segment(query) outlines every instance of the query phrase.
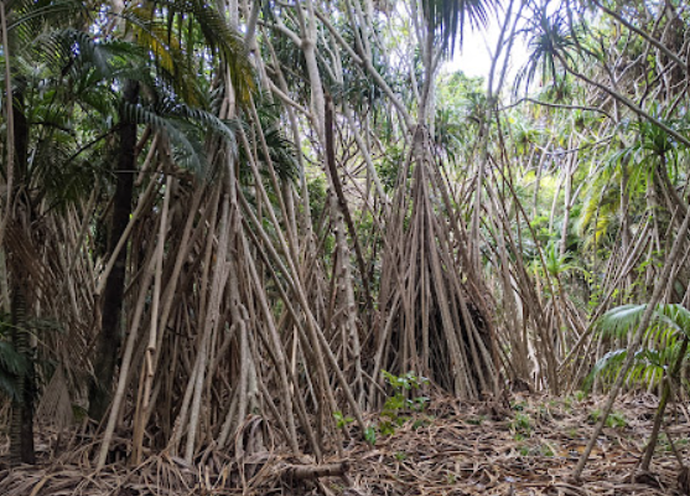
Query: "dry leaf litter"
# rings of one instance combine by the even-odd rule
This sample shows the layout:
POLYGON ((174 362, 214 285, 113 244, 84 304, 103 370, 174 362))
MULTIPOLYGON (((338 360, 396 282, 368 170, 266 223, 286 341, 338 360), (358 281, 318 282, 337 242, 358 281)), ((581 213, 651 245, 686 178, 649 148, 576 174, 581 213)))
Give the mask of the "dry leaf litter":
MULTIPOLYGON (((401 412, 393 434, 377 433, 375 445, 371 448, 352 424, 345 426, 339 440, 343 449, 319 463, 308 455, 294 456, 281 446, 267 424, 256 417, 247 422, 229 453, 210 448, 191 465, 180 458, 164 454, 149 455, 140 466, 133 467, 122 461, 110 464, 102 472, 94 473, 92 460, 97 444, 83 443, 60 454, 55 454, 55 435, 47 436, 39 443, 40 465, 9 468, 4 454, 0 474, 0 496, 122 496, 303 495, 382 496, 547 495, 552 496, 687 495, 690 479, 684 465, 690 464, 690 419, 683 405, 670 406, 649 474, 640 474, 638 468, 652 425, 658 398, 651 395, 627 396, 619 399, 578 483, 570 477, 593 429, 603 399, 557 398, 533 394, 512 394, 510 398, 470 404, 446 397, 435 398, 424 412, 401 412), (252 436, 261 438, 261 442, 251 441, 252 436)), ((385 419, 379 414, 368 414, 368 424, 381 426, 385 419)), ((125 454, 128 448, 124 437, 115 445, 125 454)))

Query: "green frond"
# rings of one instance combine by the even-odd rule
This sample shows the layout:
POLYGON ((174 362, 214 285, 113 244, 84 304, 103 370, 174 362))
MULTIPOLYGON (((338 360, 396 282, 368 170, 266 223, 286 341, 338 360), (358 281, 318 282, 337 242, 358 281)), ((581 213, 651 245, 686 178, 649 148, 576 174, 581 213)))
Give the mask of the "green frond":
POLYGON ((156 106, 156 110, 163 115, 186 120, 201 126, 208 132, 225 138, 232 148, 234 154, 237 154, 237 145, 235 131, 229 123, 219 118, 214 114, 203 109, 195 108, 183 103, 170 101, 172 100, 168 99, 156 106))
MULTIPOLYGON (((650 349, 640 349, 635 354, 633 364, 626 374, 626 381, 631 385, 646 385, 658 383, 664 375, 667 362, 659 351, 650 349)), ((587 391, 591 390, 595 378, 598 377, 607 382, 611 382, 615 380, 620 371, 622 366, 628 355, 627 349, 617 349, 607 353, 599 360, 595 364, 590 373, 585 379, 583 383, 583 389, 587 391)))
POLYGON ((19 376, 23 375, 26 371, 28 367, 28 361, 23 355, 19 354, 9 342, 0 340, 0 374, 19 376))
POLYGON ((557 101, 563 98, 568 86, 567 74, 560 61, 564 61, 573 66, 581 55, 582 45, 579 40, 581 33, 582 27, 570 25, 568 16, 560 10, 552 14, 548 14, 546 6, 540 6, 533 9, 529 25, 520 32, 529 37, 528 44, 529 55, 526 63, 518 72, 513 91, 517 94, 522 86, 527 91, 539 71, 542 84, 552 83, 552 99, 557 101))
POLYGON ((552 275, 558 275, 573 270, 583 270, 572 262, 571 254, 567 252, 562 255, 560 251, 560 244, 553 241, 550 241, 544 250, 546 269, 552 275))
POLYGON ((27 46, 31 44, 36 36, 40 34, 47 25, 52 27, 82 25, 90 20, 90 13, 85 3, 79 0, 40 0, 36 1, 26 0, 15 0, 8 5, 8 33, 22 45, 27 46))
POLYGON ((430 31, 436 33, 440 40, 444 51, 452 55, 457 38, 462 43, 467 21, 473 29, 486 25, 490 11, 495 10, 501 3, 497 0, 423 0, 422 4, 425 17, 430 28, 430 31))
MULTIPOLYGON (((682 348, 683 337, 690 336, 690 311, 680 304, 660 304, 655 307, 651 322, 644 335, 643 347, 636 352, 634 364, 626 379, 633 383, 654 383, 660 380, 671 363, 675 363, 682 348)), ((647 306, 646 304, 638 305, 629 304, 614 308, 603 315, 596 325, 601 333, 623 337, 636 328, 647 306)), ((609 352, 596 363, 585 382, 589 386, 595 376, 609 377, 618 371, 627 353, 623 348, 609 352)))
POLYGON ((174 155, 178 164, 193 171, 199 175, 204 177, 208 174, 209 170, 203 151, 202 144, 192 136, 194 130, 190 125, 178 120, 167 118, 142 105, 124 104, 123 113, 125 118, 138 124, 149 125, 153 128, 166 134, 173 146, 174 155))
POLYGON ((646 304, 628 304, 616 307, 610 310, 603 315, 596 324, 598 328, 604 335, 611 336, 626 336, 630 331, 640 320, 647 306, 646 304))
MULTIPOLYGON (((604 314, 596 324, 598 328, 604 335, 617 336, 626 336, 640 320, 647 306, 646 304, 628 304, 613 308, 604 314)), ((690 335, 690 311, 678 304, 659 304, 655 309, 647 336, 653 335, 654 330, 657 326, 662 330, 670 330, 676 333, 690 335)))
POLYGON ((682 333, 690 337, 690 310, 679 304, 662 304, 657 306, 656 313, 661 324, 678 333, 682 333))
POLYGON ((627 356, 627 350, 623 349, 619 349, 608 352, 596 362, 591 371, 585 379, 583 383, 583 389, 587 391, 591 390, 594 379, 605 371, 609 371, 616 367, 620 367, 627 356))
POLYGON ((242 105, 249 102, 250 96, 255 88, 253 69, 248 56, 248 52, 241 34, 238 30, 230 26, 225 19, 212 4, 198 0, 163 0, 159 5, 173 13, 188 14, 196 21, 205 40, 212 50, 217 52, 223 61, 227 64, 238 102, 242 105))

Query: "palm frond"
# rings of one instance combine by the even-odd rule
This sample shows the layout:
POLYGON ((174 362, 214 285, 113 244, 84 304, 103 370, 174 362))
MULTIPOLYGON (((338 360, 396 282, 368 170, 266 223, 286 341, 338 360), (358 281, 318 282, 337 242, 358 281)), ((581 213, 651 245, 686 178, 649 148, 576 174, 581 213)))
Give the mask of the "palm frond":
POLYGON ((557 11, 550 15, 544 5, 533 10, 530 25, 521 32, 529 36, 528 45, 529 54, 527 62, 518 73, 513 90, 516 94, 523 85, 526 92, 534 81, 538 71, 540 71, 541 82, 545 84, 552 82, 554 96, 563 95, 568 84, 567 79, 567 73, 561 65, 562 60, 574 65, 582 49, 578 36, 580 31, 577 27, 569 25, 569 20, 563 12, 557 11))
POLYGON ((170 140, 178 164, 193 171, 199 175, 205 177, 209 170, 203 151, 202 144, 191 136, 193 132, 189 124, 159 115, 158 113, 142 105, 124 104, 123 109, 123 114, 127 119, 140 124, 149 125, 153 128, 166 134, 170 140))
MULTIPOLYGON (((665 367, 667 363, 662 355, 658 350, 648 349, 641 349, 636 352, 633 364, 627 373, 626 378, 629 384, 634 385, 647 384, 656 384, 664 375, 665 367)), ((585 379, 582 386, 585 391, 590 391, 593 385, 594 379, 598 377, 605 381, 614 381, 628 355, 627 349, 617 349, 607 353, 599 360, 595 364, 590 373, 585 379)))
POLYGON ((444 51, 452 55, 456 40, 463 42, 466 23, 469 22, 470 26, 474 28, 486 25, 490 11, 496 9, 501 3, 497 0, 423 0, 423 6, 425 17, 432 33, 437 33, 444 51))
POLYGON ((646 304, 628 304, 616 307, 605 313, 596 324, 598 328, 604 335, 613 336, 626 336, 630 331, 640 320, 643 313, 647 306, 646 304))
POLYGON ((24 45, 29 45, 37 35, 43 31, 44 26, 49 25, 53 27, 74 25, 88 21, 90 14, 85 3, 79 0, 40 0, 36 1, 24 0, 16 0, 8 4, 9 18, 7 29, 16 38, 18 42, 24 45))
MULTIPOLYGON (((635 353, 634 361, 626 379, 633 383, 655 383, 663 377, 669 365, 677 361, 683 347, 680 337, 690 336, 690 310, 678 304, 660 304, 655 307, 651 323, 645 331, 643 347, 635 353)), ((623 337, 633 330, 640 320, 647 306, 646 304, 637 305, 629 304, 614 308, 603 315, 596 325, 603 334, 623 337)), ((627 354, 627 349, 618 349, 607 353, 598 361, 585 381, 585 386, 590 387, 595 376, 609 377, 618 372, 627 354)))
POLYGON ((15 376, 21 376, 28 370, 28 361, 24 356, 17 352, 12 344, 6 341, 0 341, 0 374, 9 374, 15 376))
POLYGON ((655 313, 658 315, 659 322, 668 328, 680 334, 684 334, 690 337, 690 310, 679 304, 662 304, 657 306, 655 313))
POLYGON ((228 66, 233 86, 240 104, 248 103, 251 92, 255 89, 253 69, 248 56, 248 52, 240 33, 229 25, 225 19, 212 4, 198 0, 166 0, 159 3, 171 12, 191 15, 197 23, 206 42, 210 48, 218 53, 221 58, 228 66))

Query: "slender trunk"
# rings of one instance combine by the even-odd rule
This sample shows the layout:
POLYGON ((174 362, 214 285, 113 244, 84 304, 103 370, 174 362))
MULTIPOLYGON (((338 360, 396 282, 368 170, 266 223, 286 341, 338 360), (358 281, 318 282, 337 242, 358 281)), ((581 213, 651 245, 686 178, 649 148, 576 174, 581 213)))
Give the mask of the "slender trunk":
MULTIPOLYGON (((90 384, 89 399, 89 415, 99 421, 103 418, 110 404, 112 393, 112 385, 121 342, 120 323, 123 303, 127 256, 127 251, 125 247, 119 252, 114 266, 107 278, 102 298, 101 330, 94 365, 94 378, 90 384)), ((121 121, 119 130, 120 146, 120 154, 116 172, 116 184, 109 240, 109 251, 113 250, 126 228, 132 209, 135 162, 135 152, 137 128, 136 123, 127 118, 124 107, 120 112, 121 121)), ((123 99, 124 104, 133 104, 137 101, 139 89, 138 82, 126 81, 123 99)))
POLYGON ((669 375, 664 378, 662 394, 658 407, 649 441, 644 454, 640 469, 643 472, 648 472, 656 446, 660 429, 663 419, 665 410, 669 399, 671 395, 671 386, 677 379, 688 348, 688 335, 683 338, 678 356, 675 361, 669 375))
POLYGON ((5 3, 0 3, 0 24, 2 28, 2 40, 5 63, 5 88, 7 97, 5 101, 6 107, 6 117, 7 153, 6 157, 7 161, 6 180, 7 199, 5 206, 5 211, 0 222, 0 245, 4 237, 5 230, 10 219, 12 201, 14 160, 14 131, 12 95, 12 86, 8 34, 7 23, 5 7, 5 3))
POLYGON ((11 307, 13 328, 12 329, 12 342, 17 352, 27 358, 29 366, 24 375, 19 377, 18 392, 19 398, 12 403, 12 416, 10 428, 10 460, 13 465, 24 463, 35 464, 35 456, 33 430, 33 416, 35 392, 35 376, 32 353, 29 343, 29 335, 26 325, 26 298, 22 284, 26 282, 21 278, 16 276, 13 287, 11 307))
MULTIPOLYGON (((10 428, 10 458, 13 463, 35 463, 33 431, 35 388, 34 351, 30 343, 30 337, 27 327, 27 296, 25 288, 30 287, 29 275, 25 269, 21 258, 16 252, 18 244, 30 242, 31 235, 28 227, 31 222, 32 207, 29 197, 25 194, 17 194, 23 189, 15 186, 12 196, 14 204, 21 202, 21 208, 16 209, 16 213, 8 217, 8 225, 20 232, 20 241, 15 241, 9 244, 8 249, 12 288, 10 306, 13 327, 11 333, 12 342, 17 352, 26 358, 29 366, 24 375, 18 377, 18 390, 19 398, 13 402, 12 418, 10 428)), ((12 119, 14 128, 12 136, 13 162, 17 186, 26 186, 27 176, 29 127, 23 109, 24 105, 22 91, 16 91, 12 99, 12 119)))

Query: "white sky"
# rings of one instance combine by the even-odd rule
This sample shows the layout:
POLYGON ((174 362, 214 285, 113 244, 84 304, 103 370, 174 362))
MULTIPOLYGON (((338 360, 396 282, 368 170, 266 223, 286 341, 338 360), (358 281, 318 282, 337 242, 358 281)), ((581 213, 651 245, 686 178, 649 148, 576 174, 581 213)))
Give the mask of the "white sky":
MULTIPOLYGON (((491 65, 491 52, 495 51, 500 32, 501 25, 492 15, 487 26, 482 29, 468 29, 464 34, 464 40, 462 49, 456 49, 452 60, 446 62, 445 69, 450 72, 461 70, 468 76, 481 76, 487 80, 491 65)), ((511 83, 516 73, 527 60, 527 49, 523 40, 518 38, 513 45, 511 57, 511 66, 508 73, 507 84, 511 83)))

